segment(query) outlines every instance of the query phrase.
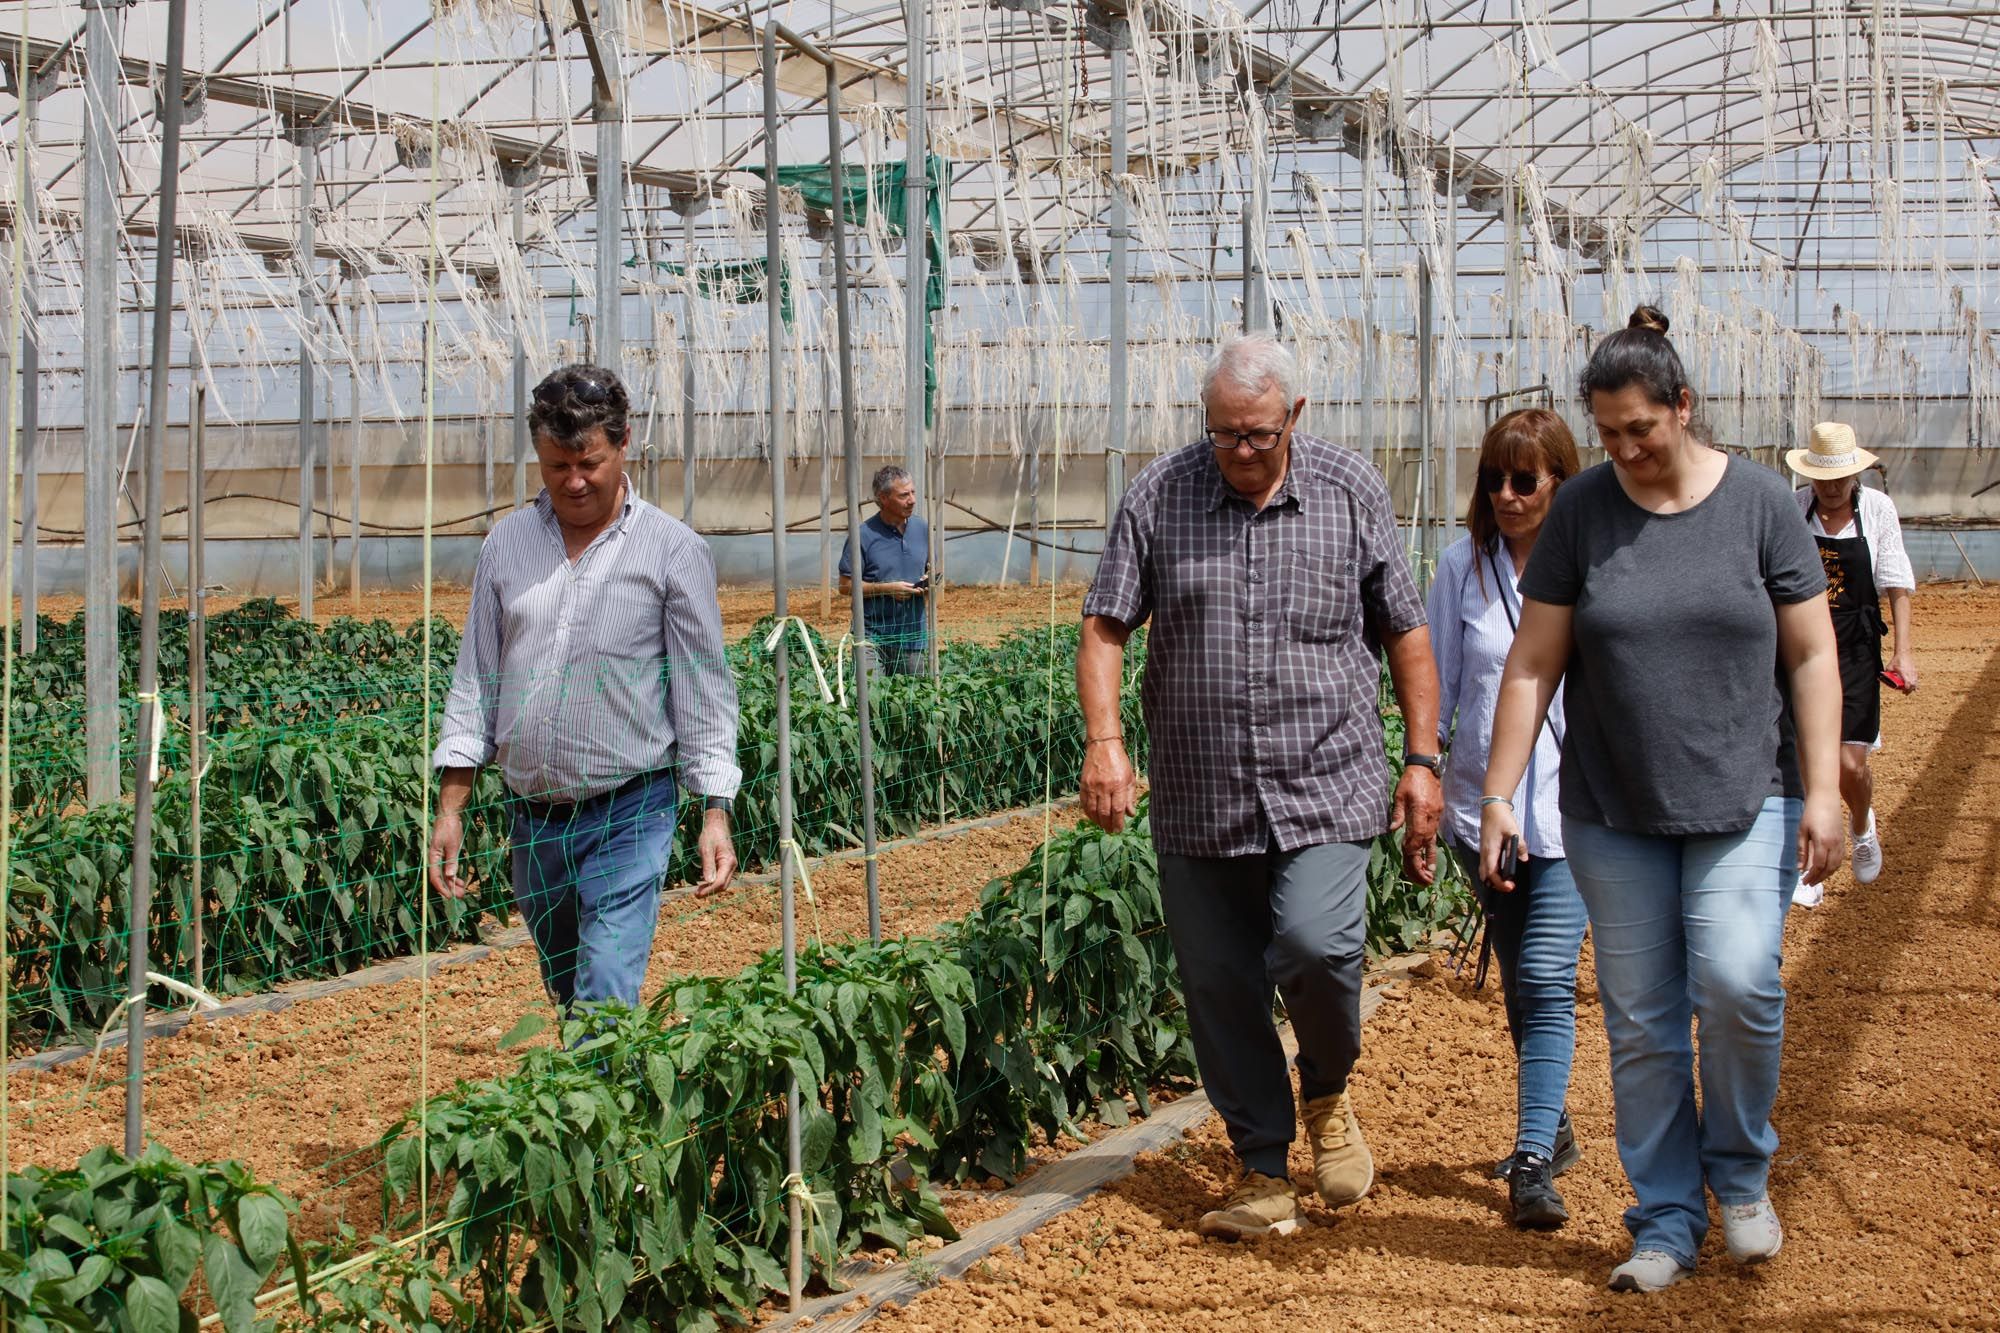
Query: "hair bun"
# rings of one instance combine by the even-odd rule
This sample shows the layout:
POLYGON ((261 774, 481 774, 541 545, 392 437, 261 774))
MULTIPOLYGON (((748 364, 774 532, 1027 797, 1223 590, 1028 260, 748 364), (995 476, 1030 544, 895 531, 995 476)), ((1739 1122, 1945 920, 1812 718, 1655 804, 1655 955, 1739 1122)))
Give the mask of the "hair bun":
POLYGON ((1669 331, 1670 322, 1667 316, 1655 306, 1641 304, 1634 309, 1628 320, 1627 328, 1649 330, 1665 336, 1669 331))

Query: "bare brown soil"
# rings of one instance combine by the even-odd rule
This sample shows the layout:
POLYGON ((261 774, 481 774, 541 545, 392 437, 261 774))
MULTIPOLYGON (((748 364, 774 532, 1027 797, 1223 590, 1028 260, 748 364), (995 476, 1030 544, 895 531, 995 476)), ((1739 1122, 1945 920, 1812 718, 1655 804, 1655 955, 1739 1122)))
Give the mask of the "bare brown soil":
MULTIPOLYGON (((507 1072, 519 1057, 496 1046, 523 1013, 547 1011, 532 947, 523 946, 439 971, 428 986, 415 979, 304 1001, 282 1012, 193 1025, 179 1035, 147 1042, 147 1135, 187 1160, 238 1159, 301 1201, 305 1235, 326 1236, 342 1218, 366 1234, 381 1225, 380 1180, 372 1147, 382 1131, 424 1095, 507 1072)), ((1017 870, 1050 830, 1076 818, 1060 811, 1048 824, 1039 813, 882 853, 879 889, 884 934, 917 933, 969 911, 990 879, 1017 870)), ((13 1073, 7 1091, 9 1165, 71 1166, 88 1148, 122 1143, 124 1056, 112 1049, 91 1072, 85 1059, 42 1073, 13 1073)), ((746 886, 707 904, 684 899, 670 908, 656 936, 644 994, 653 996, 676 976, 733 973, 779 942, 777 889, 746 886)), ((866 937, 866 905, 862 864, 850 859, 814 872, 816 907, 798 902, 802 939, 866 937)))
MULTIPOLYGON (((1921 692, 1885 699, 1886 747, 1875 763, 1888 870, 1865 889, 1841 871, 1819 911, 1794 911, 1787 934, 1788 1033, 1772 1196, 1788 1228, 1784 1253, 1754 1271, 1731 1264, 1713 1233, 1696 1278, 1662 1295, 1615 1297, 1602 1288, 1607 1270, 1630 1250, 1619 1216, 1631 1197, 1614 1151, 1605 1040, 1588 970, 1580 986, 1579 1044, 1570 1103, 1586 1156, 1560 1180, 1574 1220, 1554 1235, 1523 1234, 1506 1225, 1504 1187, 1486 1171, 1512 1144, 1513 1063, 1496 994, 1474 992, 1443 969, 1402 989, 1371 1020, 1353 1090, 1379 1169, 1372 1195, 1337 1216, 1311 1204, 1312 1224, 1287 1239, 1236 1248, 1197 1238, 1194 1221, 1225 1192, 1235 1167, 1216 1119, 1132 1176, 980 1268, 880 1320, 886 1329, 1218 1330, 1543 1328, 2000 1329, 2000 970, 2000 593, 1926 588, 1916 605, 1921 692)), ((1293 1151, 1293 1177, 1311 1181, 1303 1146, 1293 1151)))

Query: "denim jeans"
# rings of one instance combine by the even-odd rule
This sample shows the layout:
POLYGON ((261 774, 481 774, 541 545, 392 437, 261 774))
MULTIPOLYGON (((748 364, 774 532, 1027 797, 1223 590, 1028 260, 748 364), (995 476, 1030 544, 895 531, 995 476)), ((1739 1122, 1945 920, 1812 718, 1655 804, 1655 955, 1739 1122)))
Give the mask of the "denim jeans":
POLYGON ((1344 1091, 1359 1052, 1369 843, 1335 843, 1241 857, 1199 858, 1163 853, 1158 857, 1163 911, 1179 967, 1199 1073, 1245 1168, 1283 1178, 1299 1125, 1284 1055, 1272 1014, 1273 989, 1282 997, 1298 1043, 1299 1094, 1305 1101, 1344 1091))
POLYGON ((1769 1119, 1778 1086, 1785 997, 1780 975, 1783 924, 1797 877, 1796 835, 1803 802, 1772 796, 1747 831, 1725 835, 1655 836, 1629 834, 1566 817, 1563 834, 1576 884, 1588 909, 1610 1053, 1618 1150, 1637 1201, 1624 1217, 1636 1250, 1660 1250, 1692 1268, 1708 1227, 1703 1183, 1721 1205, 1744 1204, 1763 1198, 1778 1137, 1769 1119), (1699 1027, 1701 1108, 1696 1108, 1691 1020, 1699 1027))
POLYGON ((1558 1122, 1564 1110, 1575 1047, 1575 992, 1578 957, 1587 922, 1584 906, 1565 858, 1531 858, 1521 863, 1521 873, 1512 892, 1495 891, 1477 880, 1478 852, 1454 846, 1461 864, 1470 868, 1499 967, 1507 1022, 1517 1056, 1517 1130, 1515 1147, 1551 1159, 1558 1122))
POLYGON ((559 1009, 614 999, 637 1005, 658 918, 660 888, 669 862, 677 816, 677 785, 671 772, 661 771, 643 776, 617 791, 554 810, 515 800, 512 833, 512 864, 515 901, 535 942, 546 990, 559 1009))

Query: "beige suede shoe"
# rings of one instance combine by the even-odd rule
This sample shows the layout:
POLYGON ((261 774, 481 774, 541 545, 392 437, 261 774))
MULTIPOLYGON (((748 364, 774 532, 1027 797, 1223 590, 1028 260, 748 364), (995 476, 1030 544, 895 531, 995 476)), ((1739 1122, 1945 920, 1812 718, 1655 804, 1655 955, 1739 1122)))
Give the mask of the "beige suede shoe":
POLYGON ((1201 1235, 1232 1241, 1248 1240, 1267 1235, 1289 1235, 1301 1226, 1302 1218, 1296 1189, 1290 1181, 1253 1171, 1247 1171, 1222 1208, 1205 1213, 1196 1227, 1201 1235))
POLYGON ((1316 1184, 1323 1201, 1330 1207, 1343 1207, 1364 1198, 1373 1184, 1373 1160, 1353 1112, 1348 1093, 1344 1092, 1303 1103, 1302 1113, 1314 1155, 1316 1184))

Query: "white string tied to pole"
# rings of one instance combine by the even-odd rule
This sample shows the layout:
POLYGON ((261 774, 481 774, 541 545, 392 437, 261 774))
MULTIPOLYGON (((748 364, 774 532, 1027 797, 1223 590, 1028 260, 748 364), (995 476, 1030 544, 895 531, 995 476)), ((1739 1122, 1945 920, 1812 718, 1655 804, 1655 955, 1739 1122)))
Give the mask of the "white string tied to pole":
MULTIPOLYGON (((829 703, 835 702, 836 697, 828 682, 821 660, 818 656, 809 627, 800 616, 788 615, 779 619, 765 641, 763 650, 768 654, 775 653, 787 627, 795 627, 813 668, 823 701, 829 703)), ((840 706, 845 706, 844 679, 840 706)), ((844 653, 848 636, 843 636, 842 647, 844 653)))

